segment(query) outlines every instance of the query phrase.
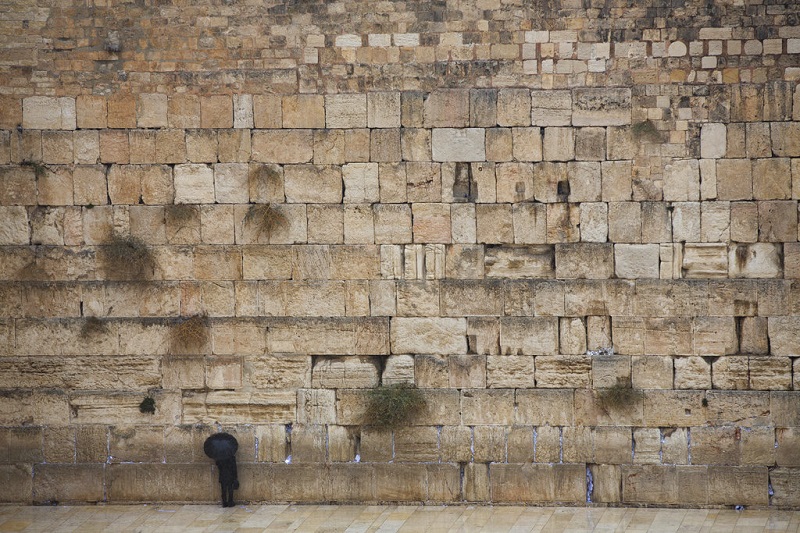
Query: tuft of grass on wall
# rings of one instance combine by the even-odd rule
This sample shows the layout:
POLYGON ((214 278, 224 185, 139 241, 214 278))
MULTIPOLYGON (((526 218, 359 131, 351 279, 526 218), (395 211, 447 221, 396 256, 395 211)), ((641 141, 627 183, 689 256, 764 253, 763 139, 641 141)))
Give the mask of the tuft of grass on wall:
POLYGON ((421 392, 414 385, 403 383, 381 386, 371 389, 368 394, 368 405, 362 424, 384 430, 389 430, 408 424, 425 409, 427 403, 421 392))
POLYGON ((207 342, 209 334, 209 328, 207 316, 199 314, 181 320, 172 326, 171 331, 171 339, 174 347, 183 350, 192 350, 201 348, 207 342))
POLYGON ((271 204, 267 203, 263 204, 252 204, 248 209, 243 219, 243 225, 252 228, 258 239, 262 234, 268 237, 277 229, 284 226, 287 222, 286 217, 271 204))
POLYGON ((118 278, 139 279, 146 277, 148 271, 152 269, 153 261, 151 251, 141 239, 131 236, 122 236, 114 235, 102 248, 102 258, 108 273, 118 278))

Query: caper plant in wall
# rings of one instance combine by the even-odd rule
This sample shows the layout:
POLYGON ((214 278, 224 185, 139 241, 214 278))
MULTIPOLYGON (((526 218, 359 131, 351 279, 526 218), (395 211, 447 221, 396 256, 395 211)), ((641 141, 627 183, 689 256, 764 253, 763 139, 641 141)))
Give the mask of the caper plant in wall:
POLYGON ((203 314, 197 314, 192 316, 179 319, 173 324, 170 331, 172 344, 174 348, 180 351, 196 351, 202 348, 208 339, 209 331, 208 317, 203 314))
POLYGON ((426 408, 427 403, 423 395, 413 384, 402 383, 383 385, 371 389, 368 393, 368 402, 363 421, 364 425, 371 426, 380 430, 390 430, 408 424, 426 408))
POLYGON ((284 215, 273 205, 269 203, 251 204, 246 213, 242 222, 243 226, 249 228, 254 232, 256 241, 263 235, 268 238, 276 229, 285 225, 287 221, 284 215))
POLYGON ((151 251, 139 237, 114 235, 102 247, 99 252, 102 260, 109 276, 118 279, 146 279, 153 268, 153 259, 151 251))

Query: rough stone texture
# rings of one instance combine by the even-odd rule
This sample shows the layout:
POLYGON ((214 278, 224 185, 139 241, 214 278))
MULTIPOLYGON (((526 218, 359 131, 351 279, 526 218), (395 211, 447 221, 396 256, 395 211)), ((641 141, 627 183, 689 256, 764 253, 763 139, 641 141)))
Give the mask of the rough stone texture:
POLYGON ((592 501, 604 504, 798 507, 798 318, 800 158, 799 7, 792 2, 679 2, 638 5, 557 0, 548 5, 467 0, 446 6, 342 0, 319 6, 293 1, 280 6, 183 0, 179 10, 153 2, 127 2, 120 51, 109 50, 101 22, 119 18, 111 2, 6 2, 0 77, 0 452, 4 502, 213 501, 216 471, 201 451, 203 439, 220 428, 240 439, 241 498, 262 501, 587 503, 587 469, 593 477, 592 501), (394 432, 361 426, 370 389, 378 385, 414 384, 427 400, 426 408, 394 432), (196 342, 178 342, 177 326, 193 316, 204 317, 196 342), (112 236, 138 238, 109 262, 112 236), (138 276, 121 276, 124 266, 141 260, 149 266, 138 276), (155 414, 139 411, 145 396, 154 398, 155 414))

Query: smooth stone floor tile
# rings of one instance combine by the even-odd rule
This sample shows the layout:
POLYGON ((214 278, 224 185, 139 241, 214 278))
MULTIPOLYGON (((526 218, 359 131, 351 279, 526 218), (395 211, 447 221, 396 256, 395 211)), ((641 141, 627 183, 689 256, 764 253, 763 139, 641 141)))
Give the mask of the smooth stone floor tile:
POLYGON ((242 505, 228 509, 213 505, 117 505, 38 507, 8 505, 0 507, 0 532, 40 532, 44 533, 87 532, 229 533, 258 533, 267 531, 325 533, 401 533, 526 532, 643 532, 652 533, 695 532, 699 533, 776 532, 800 533, 800 511, 732 510, 710 509, 578 508, 462 505, 448 506, 344 505, 242 505))

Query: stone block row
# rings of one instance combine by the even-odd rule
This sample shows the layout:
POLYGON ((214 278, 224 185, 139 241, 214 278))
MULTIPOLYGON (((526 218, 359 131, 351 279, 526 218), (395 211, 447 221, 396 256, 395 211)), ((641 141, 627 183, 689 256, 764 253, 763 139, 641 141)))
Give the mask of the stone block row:
MULTIPOLYGON (((732 505, 792 507, 800 501, 795 488, 799 473, 796 468, 737 467, 715 466, 559 464, 480 464, 461 466, 454 464, 303 464, 279 465, 243 463, 239 467, 241 484, 240 497, 246 501, 355 502, 387 501, 449 503, 472 501, 506 503, 554 503, 582 505, 588 502, 637 504, 732 505), (587 493, 587 471, 591 473, 592 487, 587 493)), ((131 464, 91 465, 38 464, 2 466, 2 473, 14 490, 2 492, 5 501, 46 503, 53 502, 122 502, 185 501, 210 502, 219 498, 212 468, 208 465, 182 464, 145 465, 131 464), (154 487, 148 480, 155 477, 162 481, 154 487)))
POLYGON ((76 98, 64 97, 30 96, 22 100, 22 128, 40 130, 155 128, 384 128, 413 127, 521 126, 542 125, 607 126, 631 124, 631 91, 627 88, 578 88, 569 90, 547 91, 510 89, 443 89, 431 92, 395 91, 323 95, 307 94, 284 96, 269 94, 249 94, 198 96, 191 94, 166 95, 161 93, 121 94, 113 96, 81 95, 76 98))

